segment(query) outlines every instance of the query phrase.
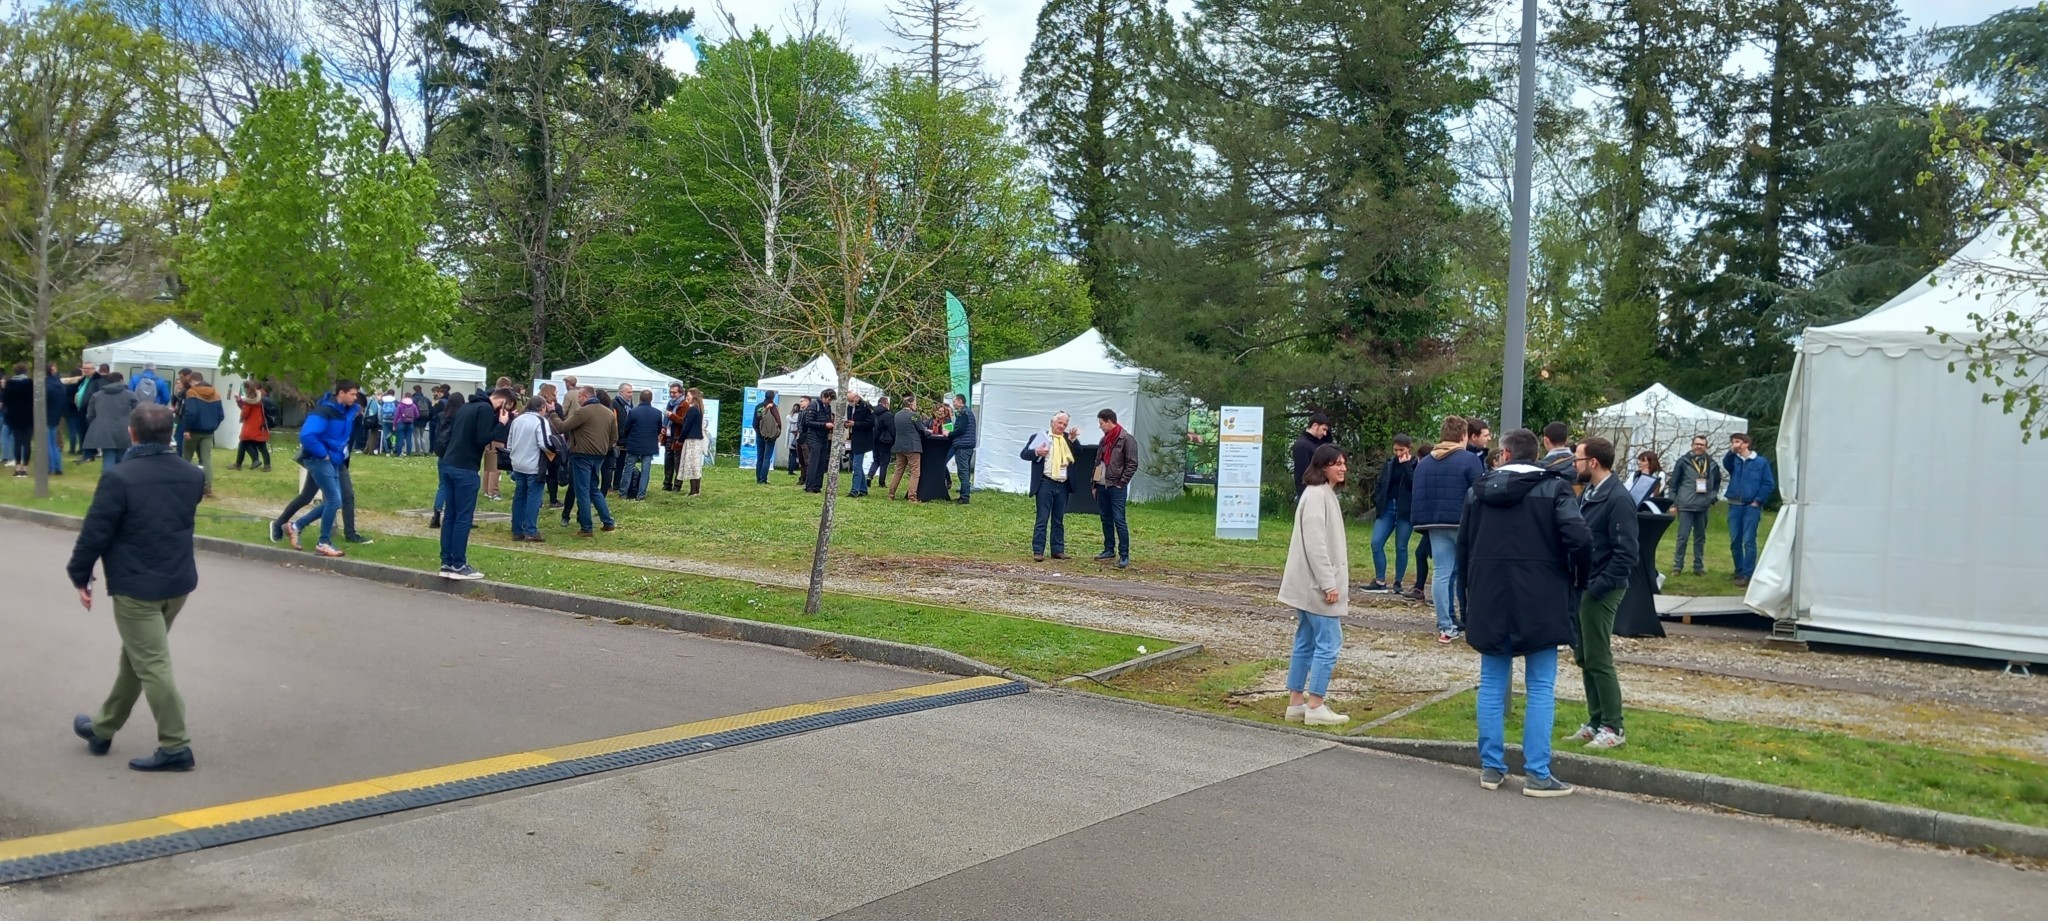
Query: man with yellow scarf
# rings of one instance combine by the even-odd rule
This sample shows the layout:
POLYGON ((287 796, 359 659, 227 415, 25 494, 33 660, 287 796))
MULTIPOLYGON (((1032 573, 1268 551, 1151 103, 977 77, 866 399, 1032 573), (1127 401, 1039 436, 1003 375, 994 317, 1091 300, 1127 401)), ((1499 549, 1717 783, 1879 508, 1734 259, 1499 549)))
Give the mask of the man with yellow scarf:
POLYGON ((1056 560, 1066 559, 1064 519, 1070 492, 1069 480, 1079 438, 1069 424, 1069 414, 1060 411, 1052 417, 1047 431, 1035 433, 1020 452, 1020 458, 1031 463, 1030 492, 1036 499, 1037 507, 1032 544, 1033 561, 1044 561, 1049 528, 1051 555, 1056 560))

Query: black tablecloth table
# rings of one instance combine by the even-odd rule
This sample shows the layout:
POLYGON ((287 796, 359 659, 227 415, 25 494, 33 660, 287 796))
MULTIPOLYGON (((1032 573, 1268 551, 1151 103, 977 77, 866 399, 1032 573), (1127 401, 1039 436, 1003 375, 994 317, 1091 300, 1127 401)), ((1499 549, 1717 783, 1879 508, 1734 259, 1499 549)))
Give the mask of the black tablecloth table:
POLYGON ((953 440, 952 436, 935 436, 927 433, 923 437, 923 444, 917 498, 927 502, 951 502, 953 498, 950 491, 951 479, 947 466, 948 455, 953 440))
POLYGON ((1666 635, 1655 607, 1657 562, 1661 557, 1658 544, 1676 518, 1669 515, 1638 511, 1639 559, 1630 576, 1630 585, 1617 613, 1614 633, 1619 636, 1640 637, 1662 637, 1666 635))

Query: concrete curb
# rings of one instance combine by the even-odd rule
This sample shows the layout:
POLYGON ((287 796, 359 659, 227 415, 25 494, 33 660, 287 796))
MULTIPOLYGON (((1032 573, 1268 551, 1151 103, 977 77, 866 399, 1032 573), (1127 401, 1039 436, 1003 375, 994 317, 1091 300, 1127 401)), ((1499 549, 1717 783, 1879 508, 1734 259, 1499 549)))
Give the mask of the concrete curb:
MULTIPOLYGON (((284 548, 197 535, 194 547, 209 553, 260 562, 325 571, 401 587, 526 606, 610 620, 627 619, 706 636, 795 649, 819 656, 842 657, 964 677, 993 676, 1018 681, 1042 690, 1047 684, 946 650, 787 625, 745 620, 491 581, 462 582, 444 579, 433 573, 350 559, 330 559, 284 548)), ((0 503, 0 517, 75 532, 82 518, 0 503)))
POLYGON ((1061 679, 1060 685, 1072 685, 1091 680, 1100 682, 1113 678, 1192 656, 1203 651, 1204 645, 1189 643, 1141 656, 1086 673, 1061 679))
MULTIPOLYGON (((1552 761, 1570 782, 1604 790, 1651 796, 1738 811, 1746 814, 1812 822, 1865 831, 1896 838, 1979 851, 2048 859, 2048 829, 1883 803, 1649 765, 1557 752, 1552 761)), ((1342 738, 1345 744, 1477 769, 1476 743, 1382 738, 1342 738)), ((1507 752, 1511 772, 1522 771, 1521 747, 1510 745, 1507 752)))

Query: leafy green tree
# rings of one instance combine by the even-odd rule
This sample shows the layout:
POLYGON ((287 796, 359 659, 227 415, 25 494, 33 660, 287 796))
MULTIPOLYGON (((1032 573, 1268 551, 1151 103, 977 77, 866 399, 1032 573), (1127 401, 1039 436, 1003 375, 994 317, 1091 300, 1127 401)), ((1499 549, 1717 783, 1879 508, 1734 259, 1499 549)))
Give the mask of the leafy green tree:
POLYGON ((1050 0, 1039 11, 1037 30, 1022 78, 1022 128, 1034 153, 1047 164, 1049 184, 1061 217, 1060 247, 1074 262, 1095 306, 1094 324, 1114 339, 1124 332, 1123 284, 1109 237, 1120 228, 1128 231, 1139 174, 1149 162, 1169 154, 1158 142, 1165 129, 1160 64, 1171 49, 1174 27, 1159 0, 1050 0))
MULTIPOLYGON (((661 43, 679 36, 693 19, 688 11, 648 12, 618 0, 424 0, 428 55, 433 63, 422 84, 428 95, 448 96, 452 112, 436 121, 427 151, 442 171, 445 222, 457 230, 447 242, 466 280, 466 339, 489 358, 522 361, 532 377, 540 377, 549 360, 549 335, 558 324, 587 329, 591 317, 567 314, 582 248, 601 229, 617 226, 626 203, 601 198, 595 177, 639 127, 642 114, 659 105, 676 86, 676 78, 658 58, 661 43)), ((623 195, 637 192, 631 183, 606 187, 623 195)))
POLYGON ((264 91, 228 142, 239 168, 215 199, 187 265, 193 304, 205 313, 207 329, 219 337, 235 370, 249 376, 286 381, 307 392, 318 392, 339 375, 380 381, 415 362, 419 343, 443 328, 458 298, 458 287, 425 259, 436 194, 433 173, 385 144, 384 135, 352 95, 326 77, 317 58, 307 57, 301 71, 279 88, 264 91))
POLYGON ((1449 325, 1452 255, 1472 223, 1457 198, 1451 126, 1484 96, 1488 87, 1469 67, 1459 28, 1482 8, 1466 0, 1343 2, 1339 0, 1202 0, 1196 6, 1171 82, 1179 144, 1205 153, 1147 182, 1132 249, 1131 332, 1123 346, 1136 360, 1181 382, 1207 403, 1263 403, 1276 435, 1294 428, 1294 413, 1322 408, 1344 432, 1369 429, 1389 405, 1419 412, 1457 334, 1449 325))
MULTIPOLYGON (((34 370, 34 430, 40 458, 52 455, 43 389, 52 336, 132 302, 135 282, 147 277, 159 251, 151 232, 158 224, 162 200, 132 169, 146 152, 154 118, 176 107, 176 99, 163 90, 180 79, 174 61, 158 37, 130 28, 100 3, 58 1, 0 20, 0 331, 27 339, 34 370)), ((48 497, 48 466, 34 463, 35 496, 48 497)))

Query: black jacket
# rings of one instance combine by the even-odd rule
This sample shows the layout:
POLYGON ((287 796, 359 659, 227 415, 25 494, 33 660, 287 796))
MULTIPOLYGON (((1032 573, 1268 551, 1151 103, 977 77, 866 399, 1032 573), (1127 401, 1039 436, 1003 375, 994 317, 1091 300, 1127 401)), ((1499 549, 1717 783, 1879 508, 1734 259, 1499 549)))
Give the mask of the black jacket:
POLYGON ((483 452, 494 442, 502 442, 506 439, 508 426, 499 423, 496 408, 486 400, 466 402, 458 412, 452 425, 441 459, 442 464, 473 471, 481 468, 483 452))
POLYGON ((32 428, 34 421, 34 381, 25 374, 6 379, 0 400, 0 405, 4 405, 4 418, 7 425, 14 428, 24 430, 32 428))
POLYGON ((75 390, 65 384, 60 376, 52 374, 46 377, 45 386, 45 405, 47 424, 57 425, 75 410, 75 390))
POLYGON ((1403 462, 1392 456, 1384 462, 1375 486, 1374 503, 1378 515, 1383 515, 1392 510, 1397 521, 1409 521, 1412 513, 1413 501, 1413 481, 1417 460, 1412 454, 1408 461, 1403 462))
POLYGON ((1612 476, 1597 487, 1589 486, 1582 500, 1583 514, 1591 537, 1590 566, 1584 591, 1594 595, 1603 595, 1618 589, 1627 589, 1629 577, 1639 557, 1638 523, 1632 500, 1620 476, 1612 476))
POLYGON ((1317 439, 1305 430, 1298 435, 1292 446, 1292 467, 1297 501, 1305 490, 1304 477, 1315 451, 1320 447, 1333 442, 1333 436, 1327 435, 1317 439))
POLYGON ((813 401, 800 418, 799 422, 802 439, 815 445, 824 445, 829 441, 832 433, 830 426, 834 421, 835 406, 820 399, 813 401))
POLYGON ((886 451, 893 445, 895 438, 895 411, 883 409, 877 409, 874 413, 873 451, 886 451))
POLYGON ((953 441, 952 446, 956 451, 970 450, 978 446, 978 428, 976 418, 972 408, 963 408, 955 411, 953 419, 954 425, 952 432, 953 441))
POLYGON ((637 404, 625 414, 621 438, 625 453, 631 455, 654 455, 658 452, 665 413, 650 404, 637 404))
POLYGON ((857 404, 850 404, 848 408, 848 419, 850 434, 850 451, 857 454, 870 452, 874 450, 876 439, 876 419, 872 405, 864 400, 857 404))
POLYGON ((108 594, 156 602, 192 593, 198 582, 194 546, 195 513, 205 488, 205 473, 176 456, 169 445, 147 444, 134 447, 122 463, 102 476, 66 569, 75 587, 87 587, 96 563, 104 564, 108 594))
POLYGON ((1589 569, 1591 538, 1578 500, 1567 480, 1527 463, 1509 463, 1477 480, 1466 498, 1457 537, 1457 575, 1466 596, 1466 638, 1469 645, 1484 655, 1519 656, 1574 643, 1577 639, 1575 599, 1580 574, 1589 569))

